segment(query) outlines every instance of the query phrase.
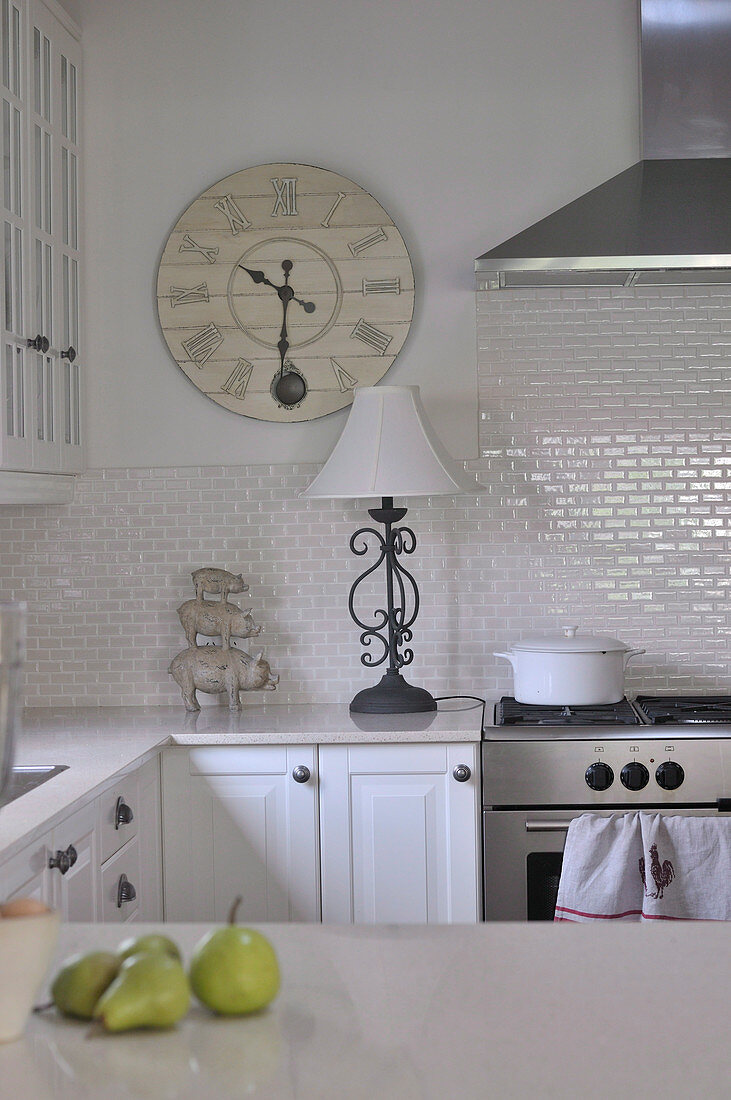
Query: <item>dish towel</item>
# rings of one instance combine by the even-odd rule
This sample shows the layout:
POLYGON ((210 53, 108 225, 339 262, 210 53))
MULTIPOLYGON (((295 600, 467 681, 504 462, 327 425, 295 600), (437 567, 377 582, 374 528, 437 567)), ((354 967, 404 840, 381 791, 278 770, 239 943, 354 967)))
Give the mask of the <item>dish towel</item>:
POLYGON ((570 822, 566 840, 554 919, 558 921, 586 922, 600 920, 731 920, 731 818, 718 816, 684 816, 638 812, 604 817, 586 813, 570 822))

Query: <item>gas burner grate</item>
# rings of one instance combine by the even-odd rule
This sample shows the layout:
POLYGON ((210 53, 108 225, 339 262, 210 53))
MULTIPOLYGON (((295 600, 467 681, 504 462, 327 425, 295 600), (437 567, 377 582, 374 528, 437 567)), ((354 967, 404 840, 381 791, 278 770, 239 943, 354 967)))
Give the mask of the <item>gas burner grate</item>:
POLYGON ((638 725, 641 721, 632 706, 626 698, 617 703, 601 705, 577 706, 539 705, 518 703, 513 697, 503 697, 496 706, 495 721, 497 725, 539 725, 556 726, 610 724, 638 725))
POLYGON ((731 723, 731 696, 638 696, 635 703, 650 724, 731 723))

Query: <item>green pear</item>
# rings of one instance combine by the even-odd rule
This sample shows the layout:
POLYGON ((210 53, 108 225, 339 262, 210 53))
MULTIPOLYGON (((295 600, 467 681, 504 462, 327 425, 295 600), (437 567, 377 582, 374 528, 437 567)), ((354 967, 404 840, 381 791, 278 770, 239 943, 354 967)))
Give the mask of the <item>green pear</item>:
POLYGON ((280 974, 276 953, 267 938, 257 931, 234 923, 236 908, 241 900, 237 899, 230 913, 228 925, 211 931, 197 945, 191 958, 190 977, 192 990, 200 1001, 215 1012, 224 1015, 241 1015, 256 1011, 266 1006, 276 995, 280 986, 280 974))
POLYGON ((151 933, 137 937, 132 937, 123 941, 117 949, 117 957, 123 960, 134 955, 153 953, 164 953, 181 962, 182 956, 176 943, 165 935, 151 933))
POLYGON ((67 959, 53 982, 51 989, 51 997, 58 1010, 65 1015, 83 1019, 91 1019, 96 1003, 117 975, 120 967, 120 960, 116 955, 105 951, 98 951, 82 955, 78 954, 67 959))
POLYGON ((164 953, 131 956, 122 962, 118 975, 97 1002, 93 1016, 101 1022, 106 1031, 115 1032, 139 1028, 168 1028, 178 1022, 186 1013, 190 1004, 190 989, 184 969, 179 961, 164 953))

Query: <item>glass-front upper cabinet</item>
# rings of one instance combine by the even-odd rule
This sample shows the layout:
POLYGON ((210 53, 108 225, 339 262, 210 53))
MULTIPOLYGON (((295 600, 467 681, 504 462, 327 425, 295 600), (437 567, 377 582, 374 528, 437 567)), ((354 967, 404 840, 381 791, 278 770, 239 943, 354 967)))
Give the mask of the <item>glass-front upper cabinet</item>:
POLYGON ((2 39, 3 280, 2 355, 2 418, 0 468, 44 472, 77 472, 83 468, 79 331, 80 242, 79 237, 79 82, 80 45, 69 19, 53 0, 0 0, 2 39))

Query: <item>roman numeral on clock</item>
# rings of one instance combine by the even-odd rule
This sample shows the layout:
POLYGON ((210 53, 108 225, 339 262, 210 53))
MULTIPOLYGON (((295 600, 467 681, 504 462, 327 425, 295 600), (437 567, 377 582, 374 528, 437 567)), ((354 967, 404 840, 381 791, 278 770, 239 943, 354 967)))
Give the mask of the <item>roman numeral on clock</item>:
POLYGON ((331 358, 330 361, 340 392, 344 393, 355 388, 359 381, 346 371, 335 359, 331 358))
POLYGON ((362 289, 363 295, 374 294, 400 294, 400 278, 393 278, 371 279, 363 278, 362 283, 362 289))
POLYGON ((201 254, 208 262, 212 264, 216 262, 216 257, 219 251, 218 247, 208 247, 202 246, 195 242, 190 236, 186 234, 179 248, 179 252, 185 252, 192 251, 201 254))
POLYGON ((393 337, 385 333, 361 318, 356 325, 350 334, 350 338, 355 338, 360 340, 372 348, 379 354, 384 354, 393 337))
POLYGON ((209 301, 209 294, 207 285, 205 282, 191 288, 184 288, 173 286, 170 287, 171 303, 172 308, 178 305, 202 301, 209 301))
POLYGON ((387 240, 387 235, 383 227, 380 227, 370 234, 353 243, 349 243, 348 247, 352 255, 355 256, 381 242, 387 240))
POLYGON ((223 197, 214 203, 214 207, 222 213, 228 221, 232 235, 236 236, 240 231, 250 228, 251 224, 244 214, 243 214, 230 194, 223 196, 223 197))
POLYGON ((241 400, 244 399, 246 391, 253 369, 253 364, 242 358, 240 358, 227 379, 222 386, 222 390, 241 400))
POLYGON ((287 216, 293 216, 297 214, 296 203, 296 193, 297 177, 293 178, 272 178, 271 182, 275 189, 276 199, 274 208, 271 216, 274 217, 281 214, 287 216))
POLYGON ((345 193, 339 192, 324 220, 320 223, 322 227, 329 228, 331 218, 341 202, 345 197, 345 193))
POLYGON ((187 340, 181 342, 189 357, 200 367, 207 361, 215 350, 220 346, 224 338, 212 322, 187 340))

